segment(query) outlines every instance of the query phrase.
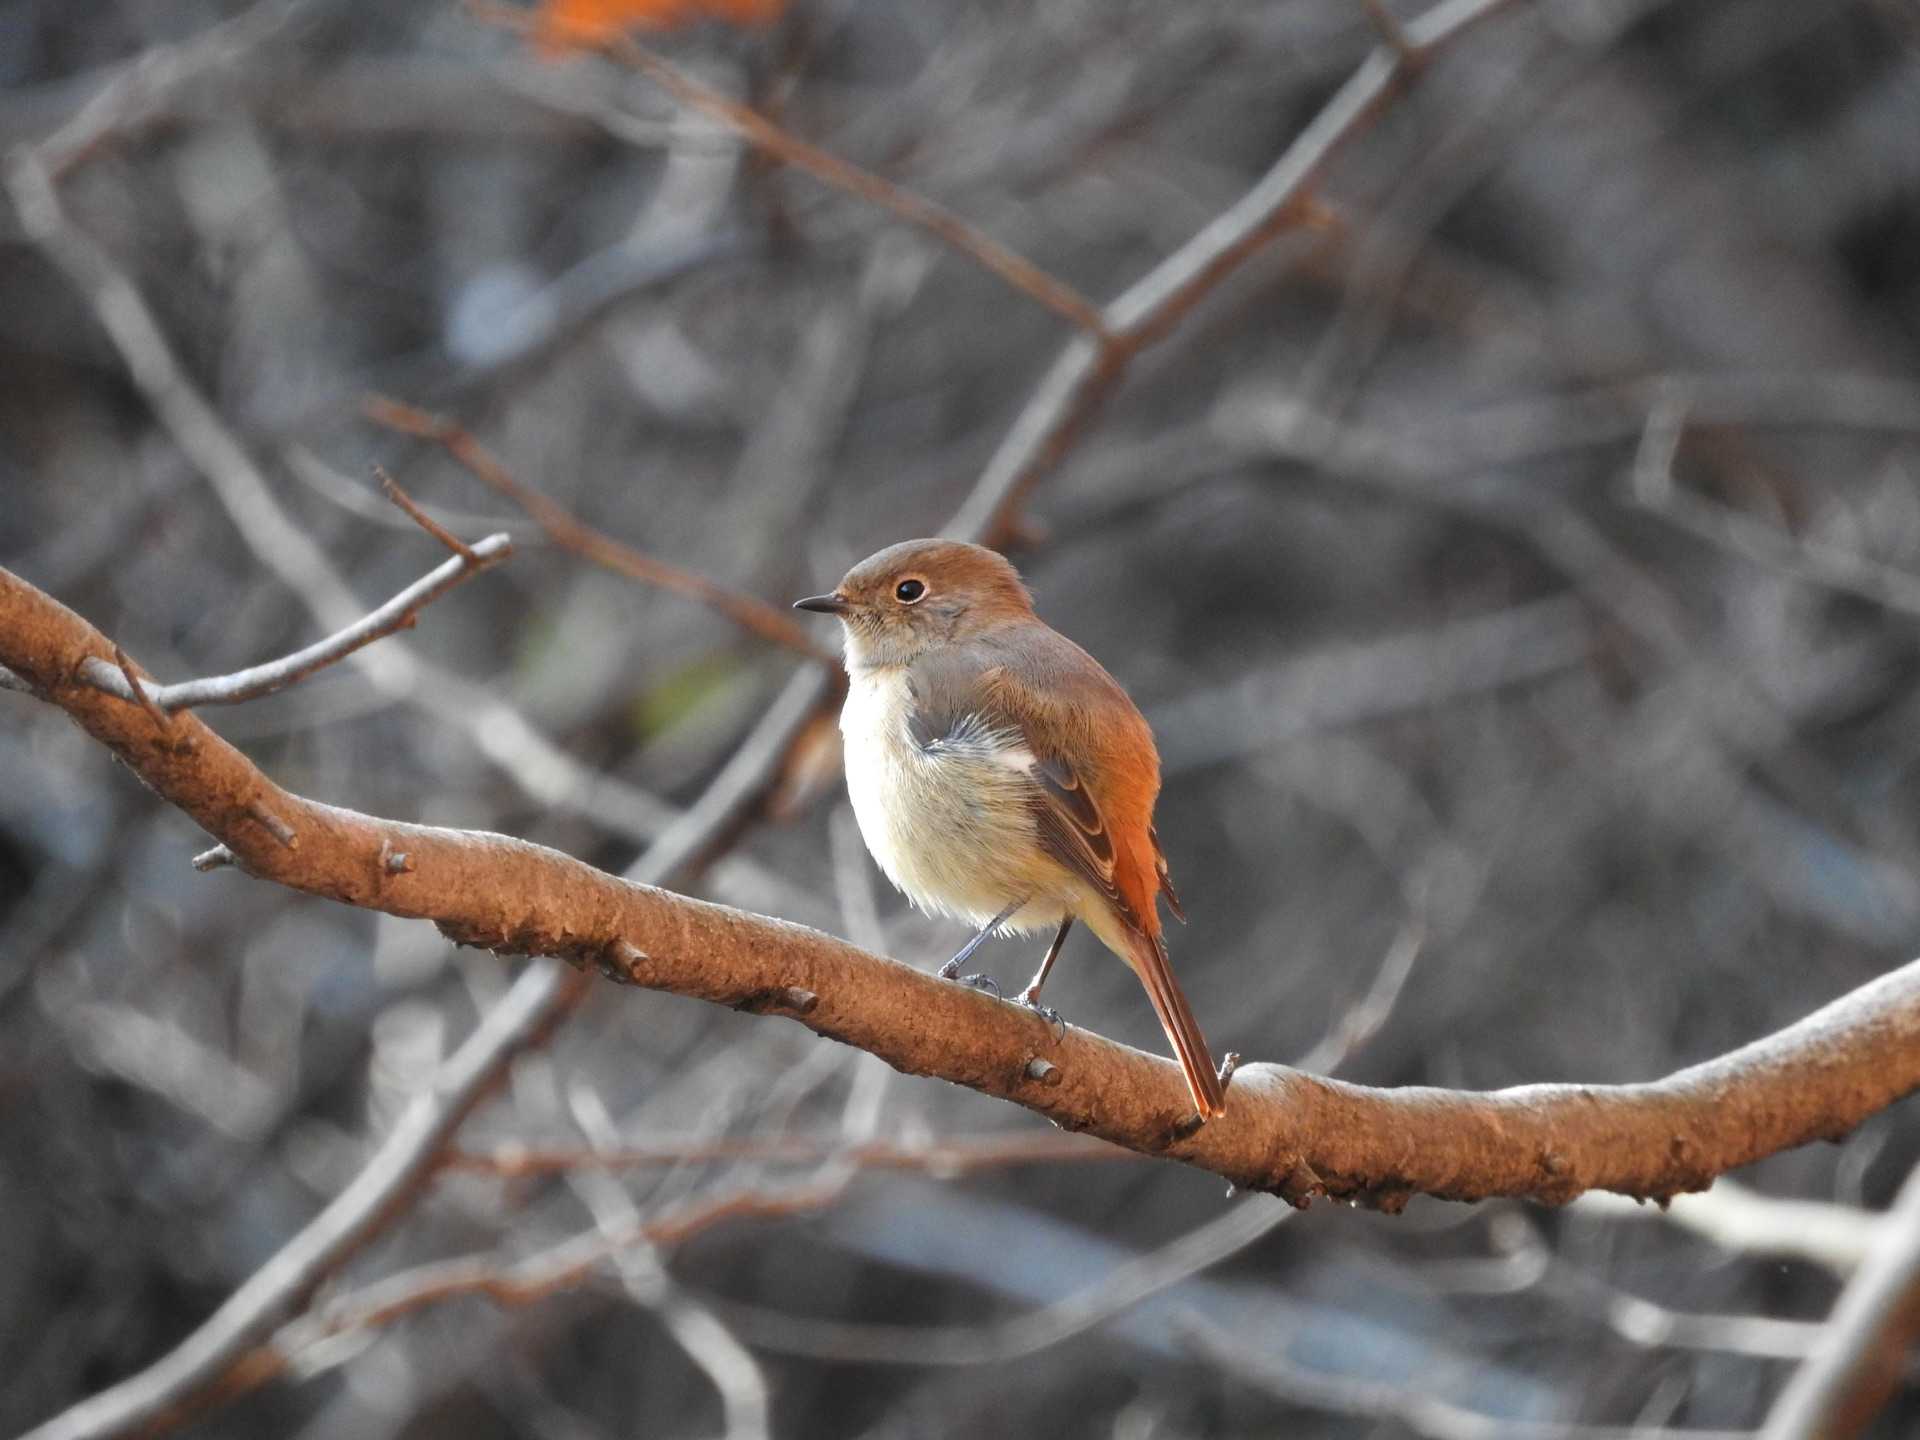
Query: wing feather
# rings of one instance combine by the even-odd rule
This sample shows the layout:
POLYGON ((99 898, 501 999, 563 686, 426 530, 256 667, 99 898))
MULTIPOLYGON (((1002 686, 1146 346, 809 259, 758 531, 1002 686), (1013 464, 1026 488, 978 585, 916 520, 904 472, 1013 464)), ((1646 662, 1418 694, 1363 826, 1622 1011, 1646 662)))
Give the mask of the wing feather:
MULTIPOLYGON (((1147 858, 1122 851, 1098 797, 1100 767, 1118 764, 1085 729, 1084 716, 1097 710, 1138 726, 1147 754, 1152 755, 1150 734, 1123 690, 1098 666, 1058 633, 1036 626, 1016 646, 978 645, 948 647, 916 661, 911 675, 915 710, 908 724, 915 742, 924 750, 969 751, 1019 766, 1031 782, 1030 806, 1039 840, 1053 858, 1107 899, 1130 928, 1152 935, 1160 928, 1151 912, 1157 889, 1172 893, 1155 845, 1156 870, 1143 874, 1121 873, 1128 866, 1145 869, 1147 858), (1093 773, 1085 772, 1064 754, 1068 736, 1093 773)), ((1159 776, 1154 773, 1147 794, 1148 813, 1159 776)))

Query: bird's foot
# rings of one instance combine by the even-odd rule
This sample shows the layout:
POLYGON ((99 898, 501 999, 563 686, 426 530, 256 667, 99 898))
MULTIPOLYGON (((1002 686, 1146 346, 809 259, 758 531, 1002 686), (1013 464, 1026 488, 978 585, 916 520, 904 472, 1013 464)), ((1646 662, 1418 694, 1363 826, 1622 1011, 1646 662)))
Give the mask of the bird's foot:
POLYGON ((1049 1023, 1055 1030, 1055 1042, 1064 1039, 1068 1026, 1060 1012, 1053 1008, 1042 1004, 1039 999, 1039 986, 1030 986, 1018 995, 1017 1000, 1049 1023))
POLYGON ((959 974, 962 957, 957 956, 944 964, 937 973, 937 977, 987 992, 999 999, 1002 993, 997 981, 985 973, 959 974))
POLYGON ((1241 1053, 1228 1051, 1218 1066, 1217 1075, 1223 1094, 1242 1061, 1241 1053))

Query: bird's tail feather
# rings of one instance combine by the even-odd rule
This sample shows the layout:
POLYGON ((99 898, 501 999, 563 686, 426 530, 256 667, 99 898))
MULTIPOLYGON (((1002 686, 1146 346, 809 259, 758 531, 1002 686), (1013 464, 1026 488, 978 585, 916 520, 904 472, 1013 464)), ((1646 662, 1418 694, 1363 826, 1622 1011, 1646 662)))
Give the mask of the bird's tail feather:
POLYGON ((1173 975, 1161 936, 1134 932, 1134 966, 1169 1039, 1202 1119, 1210 1120, 1225 1115, 1224 1089, 1202 1032, 1185 997, 1173 975))

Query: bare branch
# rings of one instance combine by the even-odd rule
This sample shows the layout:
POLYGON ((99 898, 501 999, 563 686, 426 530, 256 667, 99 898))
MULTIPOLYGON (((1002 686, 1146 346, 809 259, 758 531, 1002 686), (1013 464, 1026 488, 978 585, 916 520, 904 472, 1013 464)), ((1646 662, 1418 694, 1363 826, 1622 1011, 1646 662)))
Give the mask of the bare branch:
MULTIPOLYGON (((371 1162, 346 1189, 180 1345, 142 1372, 78 1404, 29 1432, 29 1440, 68 1440, 115 1435, 172 1418, 209 1383, 223 1374, 274 1322, 381 1230, 431 1172, 438 1151, 491 1088, 501 1066, 513 1056, 539 1043, 567 1009, 585 982, 557 966, 530 969, 439 1071, 433 1084, 409 1104, 371 1162)), ((180 725, 199 727, 197 719, 183 715, 180 725)))
POLYGON ((1920 615, 1920 575, 1831 543, 1797 538, 1732 507, 1702 498, 1669 481, 1649 487, 1637 482, 1633 498, 1657 517, 1705 542, 1756 564, 1834 591, 1854 595, 1906 616, 1920 615))
POLYGON ((1874 1246, 1838 1300, 1815 1349, 1781 1393, 1760 1432, 1758 1440, 1845 1440, 1864 1431, 1898 1388, 1905 1373, 1908 1352, 1920 1330, 1920 1167, 1915 1167, 1878 1230, 1874 1246))
POLYGON ((837 657, 824 649, 786 613, 754 597, 730 589, 706 577, 649 556, 586 525, 557 502, 517 480, 499 460, 456 422, 377 395, 364 401, 363 412, 376 423, 437 444, 482 482, 523 509, 555 544, 627 578, 699 601, 751 632, 826 665, 837 664, 837 657))
POLYGON ((374 473, 384 495, 420 527, 455 554, 473 564, 476 558, 473 549, 427 514, 393 479, 382 467, 375 465, 374 473))
MULTIPOLYGON (((1124 374, 1132 354, 1161 338, 1236 268, 1301 215, 1314 186, 1340 149, 1365 129, 1412 74, 1390 50, 1372 53, 1265 175, 1237 201, 1104 309, 1105 329, 1116 338, 1107 345, 1079 336, 1060 353, 989 463, 978 487, 947 533, 998 541, 1010 533, 1011 521, 1028 491, 1064 454, 1124 374)), ((1407 41, 1427 58, 1476 24, 1503 9, 1512 0, 1444 0, 1404 30, 1407 41)))
POLYGON ((393 1324, 436 1304, 477 1295, 505 1308, 534 1304, 580 1285, 626 1249, 639 1245, 671 1249, 723 1224, 742 1219, 787 1218, 827 1207, 843 1195, 850 1173, 833 1180, 775 1191, 744 1191, 690 1205, 677 1212, 612 1232, 597 1228, 514 1263, 487 1253, 422 1264, 334 1299, 311 1315, 284 1325, 269 1342, 245 1355, 219 1386, 218 1399, 229 1402, 294 1368, 310 1371, 324 1366, 329 1343, 393 1324))
POLYGON ((1419 64, 1423 53, 1410 39, 1397 19, 1381 0, 1359 0, 1370 23, 1404 66, 1419 64))
POLYGON ((82 164, 105 145, 151 124, 178 92, 202 84, 210 76, 226 76, 244 72, 246 56, 275 35, 302 7, 304 0, 265 0, 176 44, 150 47, 119 67, 74 116, 38 145, 39 159, 56 179, 82 164))
POLYGON ((1426 940, 1425 919, 1416 913, 1403 924, 1382 959, 1366 992, 1349 1006, 1316 1044, 1296 1062, 1295 1068, 1329 1074, 1340 1068, 1353 1052, 1373 1036, 1387 1022, 1426 940))
POLYGON ((657 1143, 600 1150, 506 1144, 484 1154, 454 1150, 444 1158, 444 1168, 518 1179, 595 1166, 622 1169, 738 1161, 774 1164, 832 1163, 858 1169, 925 1173, 943 1180, 1013 1166, 1138 1159, 1135 1153, 1086 1136, 1048 1132, 953 1138, 910 1145, 878 1140, 849 1146, 843 1136, 776 1135, 657 1143))
MULTIPOLYGON (((214 1399, 247 1363, 247 1351, 399 1213, 438 1164, 439 1154, 514 1057, 540 1043, 582 995, 582 978, 556 966, 535 966, 523 974, 399 1119, 371 1160, 348 1187, 181 1344, 152 1365, 42 1424, 27 1440, 89 1440, 152 1424, 214 1399)), ((729 766, 684 820, 638 859, 627 873, 641 882, 667 882, 738 823, 748 796, 770 784, 791 733, 811 717, 775 708, 745 747, 763 768, 756 777, 729 766), (708 827, 707 845, 685 832, 694 825, 708 827)), ((373 894, 413 882, 424 858, 399 830, 380 839, 359 876, 373 894)), ((262 851, 252 812, 262 793, 253 789, 234 817, 255 843, 238 851, 222 845, 234 863, 251 867, 251 855, 262 851)), ((241 758, 192 715, 176 722, 188 741, 170 746, 181 761, 202 736, 216 740, 223 762, 241 758)), ((348 818, 353 813, 295 800, 259 777, 276 802, 292 801, 296 814, 348 818)), ((627 965, 647 960, 638 950, 617 945, 607 952, 627 965)), ((316 832, 299 858, 325 853, 329 842, 316 832)), ((825 688, 822 672, 806 671, 799 678, 825 688)), ((20 583, 0 569, 0 593, 20 583)), ((79 682, 69 693, 100 693, 79 682)), ((75 625, 79 618, 55 608, 75 625)))
POLYGON ((169 716, 158 704, 136 675, 131 661, 119 644, 113 647, 114 667, 110 670, 103 664, 94 667, 98 675, 117 677, 126 688, 124 695, 142 706, 159 729, 164 732, 170 728, 169 716))
POLYGON ((1560 1204, 1594 1187, 1657 1200, 1704 1187, 1722 1171, 1812 1139, 1838 1136, 1920 1086, 1920 961, 1884 976, 1771 1037, 1653 1083, 1617 1086, 1535 1086, 1484 1094, 1428 1089, 1374 1090, 1263 1063, 1240 1070, 1226 1120, 1196 1127, 1176 1066, 1073 1028, 1060 1040, 1032 1013, 802 928, 617 879, 552 850, 497 836, 392 822, 311 802, 281 789, 194 716, 180 716, 170 744, 120 702, 72 679, 84 657, 111 649, 102 635, 40 592, 0 570, 0 658, 230 848, 250 873, 303 891, 401 916, 429 918, 453 940, 506 953, 554 956, 595 968, 614 953, 627 980, 753 1012, 786 1014, 822 1034, 873 1052, 906 1073, 938 1076, 1030 1107, 1065 1127, 1187 1163, 1303 1204, 1317 1194, 1353 1198, 1396 1211, 1416 1192, 1460 1200, 1512 1194, 1560 1204), (272 844, 246 817, 257 804, 294 819, 299 849, 272 844), (389 875, 379 858, 398 849, 414 859, 411 872, 389 875))
MULTIPOLYGON (((756 148, 828 185, 869 202, 926 231, 1021 292, 1103 341, 1110 338, 1102 312, 1068 285, 995 240, 953 212, 795 136, 759 112, 707 86, 624 35, 583 37, 581 42, 646 75, 684 105, 720 122, 756 148)), ((485 21, 525 33, 533 31, 540 22, 531 11, 475 0, 469 7, 485 21)))
MULTIPOLYGON (((9 157, 5 181, 27 234, 84 297, 121 357, 130 378, 173 441, 205 480, 249 548, 280 577, 323 626, 345 627, 356 623, 363 607, 320 547, 281 507, 265 477, 240 440, 188 374, 145 296, 101 244, 71 220, 38 152, 24 149, 9 157)), ((530 798, 546 806, 581 814, 611 831, 647 842, 679 818, 675 808, 617 777, 582 766, 496 693, 417 657, 402 644, 357 649, 350 658, 383 693, 405 699, 459 730, 530 798)), ((771 878, 742 860, 729 867, 755 873, 755 887, 764 891, 771 878)))
POLYGON ((1675 1430, 1636 1425, 1628 1427, 1592 1426, 1563 1421, 1521 1419, 1475 1411, 1421 1389, 1343 1377, 1305 1369, 1254 1349, 1241 1338, 1191 1310, 1184 1316, 1184 1327, 1192 1347, 1225 1370, 1293 1405, 1394 1423, 1431 1440, 1753 1440, 1747 1431, 1695 1429, 1675 1430))
MULTIPOLYGON (((770 1440, 768 1381, 757 1359, 704 1300, 690 1293, 671 1276, 649 1239, 637 1202, 608 1170, 600 1166, 569 1171, 565 1179, 593 1216, 600 1233, 609 1243, 614 1267, 630 1300, 651 1312, 694 1364, 705 1373, 721 1400, 726 1440, 770 1440)), ((588 1142, 596 1147, 615 1141, 615 1128, 600 1096, 583 1081, 571 1087, 569 1108, 588 1142)))
POLYGON ((191 861, 192 868, 201 873, 209 873, 215 870, 233 866, 237 863, 231 851, 225 845, 217 845, 195 855, 191 861))
POLYGON ((1727 1251, 1744 1255, 1792 1260, 1817 1265, 1844 1279, 1867 1261, 1887 1218, 1830 1201, 1783 1198, 1760 1194, 1732 1180, 1721 1180, 1710 1192, 1677 1197, 1665 1211, 1651 1211, 1620 1197, 1597 1193, 1582 1196, 1572 1208, 1577 1213, 1605 1219, 1658 1220, 1699 1236, 1727 1251))
POLYGON ((121 699, 137 699, 153 709, 159 724, 171 712, 209 705, 242 703, 282 690, 371 643, 414 624, 420 610, 472 576, 504 560, 513 552, 510 538, 503 533, 489 536, 447 561, 353 625, 285 657, 233 673, 157 686, 143 680, 135 691, 134 678, 117 650, 115 663, 91 657, 82 662, 80 674, 98 688, 121 699))

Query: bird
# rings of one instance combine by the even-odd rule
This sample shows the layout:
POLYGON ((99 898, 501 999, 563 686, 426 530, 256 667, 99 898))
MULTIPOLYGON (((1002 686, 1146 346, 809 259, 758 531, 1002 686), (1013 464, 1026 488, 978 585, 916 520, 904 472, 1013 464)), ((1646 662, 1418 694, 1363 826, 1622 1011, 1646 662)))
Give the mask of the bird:
POLYGON ((848 791, 862 838, 889 881, 920 909, 966 922, 978 932, 938 973, 999 988, 959 970, 988 936, 1055 931, 1037 973, 1018 999, 1056 1021, 1059 1016, 1040 1004, 1041 989, 1077 919, 1139 977, 1174 1051, 1202 1123, 1225 1114, 1225 1084, 1169 963, 1158 906, 1163 896, 1175 917, 1185 919, 1152 821, 1161 772, 1151 728, 1120 684, 1085 650, 1041 620, 1015 567, 984 546, 938 538, 901 541, 855 565, 831 592, 796 600, 794 608, 838 617, 850 686, 841 717, 848 791))

